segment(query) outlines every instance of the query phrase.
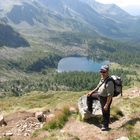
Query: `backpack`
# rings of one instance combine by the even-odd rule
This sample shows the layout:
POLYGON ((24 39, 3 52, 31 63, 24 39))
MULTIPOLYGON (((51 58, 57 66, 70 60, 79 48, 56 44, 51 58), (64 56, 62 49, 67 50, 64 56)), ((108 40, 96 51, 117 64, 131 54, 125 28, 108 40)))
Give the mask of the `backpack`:
POLYGON ((115 75, 110 76, 108 79, 107 79, 105 83, 106 83, 111 80, 112 82, 113 80, 114 86, 114 93, 113 97, 116 97, 121 94, 122 97, 122 81, 120 77, 115 75))

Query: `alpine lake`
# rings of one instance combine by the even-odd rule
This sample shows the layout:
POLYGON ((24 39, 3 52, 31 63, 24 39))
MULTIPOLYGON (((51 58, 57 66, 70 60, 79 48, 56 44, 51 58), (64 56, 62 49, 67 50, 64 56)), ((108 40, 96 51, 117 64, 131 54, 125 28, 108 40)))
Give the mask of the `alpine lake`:
POLYGON ((103 65, 110 64, 110 62, 106 60, 102 61, 104 60, 100 61, 102 60, 95 60, 97 61, 90 59, 89 59, 86 57, 66 57, 64 58, 63 58, 59 61, 57 69, 58 72, 68 72, 77 71, 92 72, 98 72, 101 66, 103 65))

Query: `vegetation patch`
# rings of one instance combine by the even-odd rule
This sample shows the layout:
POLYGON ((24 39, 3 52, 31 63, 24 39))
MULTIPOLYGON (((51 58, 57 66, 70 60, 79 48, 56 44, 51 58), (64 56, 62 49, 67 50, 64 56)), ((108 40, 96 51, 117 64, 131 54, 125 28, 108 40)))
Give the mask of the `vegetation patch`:
POLYGON ((2 137, 4 138, 0 138, 0 140, 11 140, 10 137, 2 137))
POLYGON ((131 136, 130 135, 129 140, 140 140, 140 136, 131 136))
POLYGON ((35 130, 32 134, 32 137, 37 137, 40 133, 42 130, 41 129, 37 129, 39 130, 35 130))
POLYGON ((0 98, 0 104, 1 110, 8 113, 13 111, 24 110, 31 109, 33 110, 37 108, 43 108, 52 109, 56 108, 56 105, 58 108, 62 108, 64 105, 73 104, 77 103, 78 98, 82 95, 86 93, 86 91, 80 92, 61 91, 51 91, 45 92, 33 91, 35 92, 31 92, 20 97, 10 97, 0 98))
MULTIPOLYGON (((122 112, 125 117, 129 118, 129 120, 123 124, 122 125, 120 128, 125 130, 127 131, 129 136, 130 136, 132 140, 134 139, 134 140, 136 139, 137 140, 137 139, 139 136, 140 126, 140 122, 139 124, 140 120, 140 112, 139 114, 140 110, 139 106, 140 98, 138 97, 134 98, 121 98, 121 100, 114 106, 119 106, 117 107, 121 108, 121 112, 120 111, 116 111, 119 113, 116 113, 121 115, 122 112), (136 137, 133 137, 134 136, 136 137)), ((113 108, 112 111, 114 110, 113 108)))
POLYGON ((117 105, 121 107, 121 110, 125 113, 123 114, 129 115, 136 114, 134 113, 140 112, 139 104, 140 102, 140 97, 130 98, 132 97, 128 98, 123 98, 123 100, 121 100, 119 104, 117 105))
POLYGON ((124 116, 123 112, 118 108, 114 106, 111 108, 111 121, 113 121, 113 122, 117 120, 119 120, 119 118, 124 116))
POLYGON ((81 139, 76 136, 72 136, 74 135, 68 133, 62 132, 59 130, 54 130, 48 133, 50 134, 42 139, 40 140, 79 140, 81 139))
POLYGON ((58 129, 63 128, 63 127, 68 120, 69 117, 71 113, 70 114, 69 108, 65 108, 67 107, 63 108, 63 110, 59 111, 55 114, 55 117, 48 122, 43 126, 43 130, 47 130, 58 129))

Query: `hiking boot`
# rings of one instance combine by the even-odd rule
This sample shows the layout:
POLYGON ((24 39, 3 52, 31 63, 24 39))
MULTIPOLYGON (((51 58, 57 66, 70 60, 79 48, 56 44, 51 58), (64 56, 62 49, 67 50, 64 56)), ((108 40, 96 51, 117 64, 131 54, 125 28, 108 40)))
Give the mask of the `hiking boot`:
POLYGON ((88 114, 92 114, 92 112, 88 110, 84 110, 84 112, 88 114))
POLYGON ((86 110, 83 112, 86 112, 82 114, 82 120, 87 120, 93 117, 94 116, 90 111, 86 110))
POLYGON ((101 130, 104 131, 109 131, 109 127, 102 126, 101 130))

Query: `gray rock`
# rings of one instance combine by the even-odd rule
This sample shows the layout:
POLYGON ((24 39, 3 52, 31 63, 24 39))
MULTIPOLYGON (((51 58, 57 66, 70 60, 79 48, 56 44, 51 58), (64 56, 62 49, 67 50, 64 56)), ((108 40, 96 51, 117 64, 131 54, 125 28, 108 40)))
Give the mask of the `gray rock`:
POLYGON ((2 126, 7 125, 7 124, 4 119, 3 115, 0 115, 0 126, 2 126))
POLYGON ((41 112, 37 112, 36 111, 35 116, 39 121, 40 122, 44 122, 45 120, 45 116, 42 111, 41 112))
POLYGON ((5 136, 13 136, 13 133, 12 132, 9 132, 5 133, 5 136))
POLYGON ((129 138, 127 137, 123 137, 125 136, 121 137, 115 140, 129 140, 129 138))
POLYGON ((87 110, 88 109, 87 104, 87 96, 85 95, 81 97, 80 97, 78 101, 78 105, 79 113, 81 114, 82 118, 83 119, 87 119, 93 117, 95 115, 101 114, 101 106, 99 101, 98 100, 94 100, 93 103, 93 111, 91 115, 87 110))

